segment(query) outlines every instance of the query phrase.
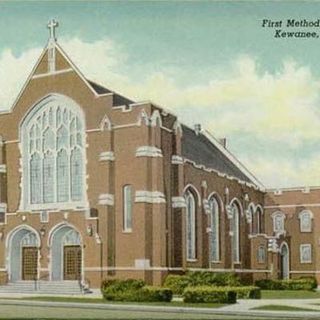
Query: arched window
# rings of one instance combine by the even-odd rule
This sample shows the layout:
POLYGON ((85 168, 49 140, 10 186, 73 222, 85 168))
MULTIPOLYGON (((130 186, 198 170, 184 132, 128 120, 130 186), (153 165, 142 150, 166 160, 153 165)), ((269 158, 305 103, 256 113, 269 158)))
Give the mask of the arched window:
POLYGON ((284 221, 285 215, 281 212, 276 212, 271 215, 271 216, 273 220, 273 229, 275 233, 283 233, 284 231, 284 221))
POLYGON ((23 121, 21 130, 23 170, 22 176, 23 180, 23 188, 21 205, 21 209, 44 209, 81 207, 86 205, 84 184, 85 180, 85 170, 84 166, 85 148, 84 120, 80 109, 71 99, 57 95, 52 95, 43 100, 35 106, 23 121))
POLYGON ((187 256, 187 260, 192 260, 196 259, 196 207, 196 203, 195 198, 193 194, 189 189, 186 193, 185 197, 186 201, 186 242, 187 256))
POLYGON ((303 232, 311 232, 312 230, 312 220, 313 216, 311 212, 306 210, 299 213, 300 225, 300 231, 303 232))
POLYGON ((132 186, 130 185, 125 185, 123 189, 123 230, 127 232, 130 232, 132 229, 132 186))
POLYGON ((210 213, 210 226, 211 230, 210 243, 210 247, 211 261, 219 261, 220 257, 220 245, 219 218, 220 214, 219 213, 219 205, 217 200, 215 197, 211 197, 209 201, 210 213))
POLYGON ((257 207, 255 215, 256 215, 256 230, 257 234, 259 234, 263 233, 263 215, 262 211, 260 207, 257 207))
POLYGON ((265 263, 266 259, 266 251, 265 246, 261 245, 258 247, 257 256, 258 263, 265 263))
POLYGON ((240 211, 238 205, 235 203, 233 203, 231 208, 232 210, 232 250, 233 262, 236 263, 240 262, 240 211))

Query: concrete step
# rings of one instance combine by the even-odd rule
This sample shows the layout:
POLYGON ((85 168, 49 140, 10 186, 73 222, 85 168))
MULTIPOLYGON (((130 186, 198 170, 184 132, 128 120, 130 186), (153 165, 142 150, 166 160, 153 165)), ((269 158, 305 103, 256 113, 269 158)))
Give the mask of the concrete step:
POLYGON ((33 281, 16 281, 18 282, 9 283, 5 285, 0 286, 0 293, 24 293, 24 294, 28 293, 33 294, 31 293, 44 294, 80 294, 81 290, 78 281, 41 281, 37 282, 37 287, 35 287, 36 283, 33 281))

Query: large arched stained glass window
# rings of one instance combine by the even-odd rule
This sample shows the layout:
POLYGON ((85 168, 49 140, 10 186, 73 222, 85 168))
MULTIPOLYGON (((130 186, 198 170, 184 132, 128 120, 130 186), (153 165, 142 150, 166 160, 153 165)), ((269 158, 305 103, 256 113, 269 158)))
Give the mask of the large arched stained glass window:
POLYGON ((85 203, 85 190, 84 186, 85 172, 84 163, 85 149, 84 122, 80 108, 71 100, 65 97, 53 95, 45 99, 34 107, 23 122, 22 127, 23 167, 23 198, 21 206, 23 208, 36 209, 62 207, 66 204, 71 208, 73 205, 80 206, 85 203))
POLYGON ((193 194, 191 191, 187 191, 185 196, 186 202, 186 242, 187 256, 187 260, 192 260, 196 259, 196 202, 193 194))
POLYGON ((210 245, 211 261, 219 261, 220 252, 219 247, 220 240, 219 237, 219 205, 216 198, 212 197, 209 201, 210 213, 210 226, 211 232, 210 241, 210 245))

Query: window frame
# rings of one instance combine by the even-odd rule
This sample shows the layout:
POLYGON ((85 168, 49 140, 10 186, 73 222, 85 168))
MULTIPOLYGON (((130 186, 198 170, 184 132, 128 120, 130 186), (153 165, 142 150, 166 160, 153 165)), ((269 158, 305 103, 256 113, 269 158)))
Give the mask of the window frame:
POLYGON ((300 252, 299 252, 300 254, 300 263, 303 264, 308 264, 312 263, 312 244, 300 244, 300 248, 299 246, 300 252), (310 260, 304 260, 303 257, 303 248, 309 248, 310 252, 310 260))
POLYGON ((241 210, 239 205, 235 202, 233 202, 231 206, 232 214, 232 220, 231 218, 232 226, 232 258, 233 264, 240 264, 241 262, 241 256, 240 235, 240 224, 241 210), (237 219, 234 218, 237 217, 237 219))
POLYGON ((220 262, 220 210, 221 212, 220 207, 218 199, 214 196, 212 196, 209 198, 210 218, 210 260, 212 263, 216 263, 220 262), (216 237, 216 256, 214 259, 213 254, 213 235, 215 231, 216 237), (214 215, 212 204, 214 202, 215 209, 215 213, 214 215), (213 222, 215 219, 215 228, 213 228, 213 222))
POLYGON ((311 211, 307 210, 300 211, 299 216, 300 232, 303 233, 308 233, 312 232, 312 225, 313 215, 311 211), (303 217, 305 216, 308 215, 309 217, 309 226, 307 228, 303 227, 302 221, 303 223, 303 217))
POLYGON ((196 220, 197 204, 196 197, 194 194, 191 190, 187 190, 185 194, 186 206, 186 260, 192 262, 197 260, 197 247, 196 220), (188 200, 191 200, 192 208, 193 209, 190 214, 189 214, 188 209, 189 211, 189 204, 188 200), (190 226, 189 215, 192 221, 191 228, 190 226), (189 238, 189 226, 190 228, 190 239, 189 238))
POLYGON ((286 232, 285 231, 285 214, 283 212, 277 211, 271 215, 271 216, 273 220, 273 232, 278 234, 286 232), (281 219, 281 229, 276 228, 276 219, 280 217, 281 219))

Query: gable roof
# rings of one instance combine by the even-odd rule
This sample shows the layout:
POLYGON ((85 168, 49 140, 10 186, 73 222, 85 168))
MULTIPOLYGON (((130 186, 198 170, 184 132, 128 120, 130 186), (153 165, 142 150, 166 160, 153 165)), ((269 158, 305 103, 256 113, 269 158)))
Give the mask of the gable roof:
POLYGON ((236 178, 245 182, 255 184, 256 186, 264 189, 264 186, 226 149, 216 140, 212 137, 209 137, 204 131, 198 134, 193 130, 185 125, 181 125, 183 133, 182 136, 182 156, 187 159, 192 161, 199 165, 203 165, 207 167, 236 178))
POLYGON ((117 106, 128 105, 134 103, 136 103, 135 102, 113 91, 112 91, 105 87, 92 81, 87 79, 88 82, 98 95, 109 94, 113 94, 113 106, 117 106))

